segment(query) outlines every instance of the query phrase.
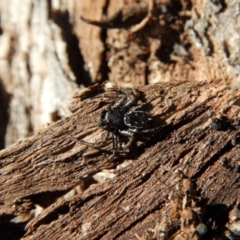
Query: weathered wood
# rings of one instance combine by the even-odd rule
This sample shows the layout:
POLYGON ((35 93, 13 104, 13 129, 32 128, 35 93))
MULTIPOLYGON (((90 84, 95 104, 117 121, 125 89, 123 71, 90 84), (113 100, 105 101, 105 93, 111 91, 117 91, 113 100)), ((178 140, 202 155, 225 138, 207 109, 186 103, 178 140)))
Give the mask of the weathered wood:
POLYGON ((108 78, 112 84, 128 87, 163 81, 182 80, 192 81, 223 78, 230 85, 239 86, 239 21, 238 0, 233 0, 227 3, 219 0, 214 1, 150 0, 97 0, 64 0, 60 1, 2 0, 1 8, 0 63, 0 80, 6 91, 12 98, 4 104, 8 106, 9 118, 8 124, 3 123, 2 127, 5 133, 3 147, 11 146, 18 139, 30 136, 47 122, 53 122, 68 115, 66 108, 73 93, 78 88, 87 87, 92 83, 104 81, 108 78), (123 13, 122 17, 114 20, 121 29, 104 29, 86 23, 81 20, 81 16, 93 21, 111 20, 111 16, 116 16, 117 13, 123 13), (150 11, 152 2, 155 7, 150 11), (136 23, 137 31, 135 27, 132 23, 136 23), (143 25, 145 19, 149 20, 143 25))
MULTIPOLYGON (((228 234, 228 238, 233 239, 229 230, 235 233, 240 217, 238 212, 239 194, 239 147, 238 142, 239 90, 227 90, 222 80, 208 83, 176 83, 155 85, 151 87, 138 87, 148 104, 144 108, 151 111, 159 128, 152 138, 143 142, 139 140, 127 156, 120 156, 112 162, 107 161, 111 147, 111 139, 102 151, 73 142, 71 137, 92 142, 101 140, 102 130, 97 127, 101 111, 117 97, 111 92, 104 93, 96 87, 74 96, 76 100, 71 107, 73 115, 49 126, 32 137, 21 141, 0 153, 0 239, 18 239, 22 237, 40 239, 75 239, 134 239, 138 238, 147 239, 146 229, 153 233, 151 238, 156 238, 166 230, 172 238, 183 233, 190 238, 198 238, 193 233, 202 222, 208 226, 210 237, 219 239, 228 234), (94 185, 93 175, 107 168, 113 170, 114 179, 94 185), (192 187, 184 187, 184 181, 194 182, 195 178, 198 193, 192 193, 192 187), (65 193, 73 188, 78 194, 66 200, 65 193), (119 170, 119 164, 128 159, 133 163, 119 170), (200 208, 195 206, 206 198, 208 202, 200 208), (40 207, 43 211, 38 217, 34 217, 40 207), (26 233, 23 226, 28 223, 26 233)), ((161 81, 185 80, 192 81, 221 78, 229 86, 239 87, 239 1, 211 1, 127 0, 111 1, 107 0, 17 1, 1 1, 0 69, 1 93, 0 147, 8 146, 20 138, 30 136, 46 122, 55 121, 68 115, 66 108, 70 97, 77 88, 109 79, 111 84, 122 86, 144 85, 161 81), (101 28, 90 25, 81 20, 81 16, 94 23, 101 28), (106 29, 113 24, 120 29, 106 29)))
POLYGON ((168 203, 168 197, 174 186, 180 182, 179 175, 179 170, 190 179, 195 179, 202 199, 208 198, 208 205, 219 203, 230 208, 237 200, 237 192, 239 176, 236 170, 238 166, 239 144, 239 104, 240 89, 227 90, 223 81, 217 80, 209 83, 200 82, 196 83, 185 82, 171 83, 161 83, 137 88, 141 95, 141 99, 149 103, 144 108, 152 114, 159 129, 149 140, 138 142, 129 155, 116 157, 111 163, 107 159, 111 145, 110 139, 103 151, 73 142, 69 136, 92 142, 101 140, 102 131, 97 125, 101 112, 117 97, 109 90, 103 93, 97 88, 85 94, 76 94, 74 102, 71 107, 73 115, 50 125, 32 137, 20 141, 11 147, 0 152, 0 200, 2 209, 6 209, 5 214, 15 215, 17 212, 7 210, 11 205, 37 204, 46 208, 39 216, 32 219, 27 225, 25 239, 98 239, 125 239, 136 238, 136 234, 141 237, 147 228, 154 228, 156 221, 169 212, 168 203), (69 199, 55 202, 57 198, 78 185, 81 181, 106 168, 114 168, 126 159, 133 160, 131 165, 114 171, 116 175, 113 179, 100 184, 91 185, 89 189, 69 199), (213 122, 216 117, 220 120, 216 126, 213 122), (222 120, 219 114, 227 117, 228 121, 222 120), (87 99, 88 93, 93 99, 87 99))

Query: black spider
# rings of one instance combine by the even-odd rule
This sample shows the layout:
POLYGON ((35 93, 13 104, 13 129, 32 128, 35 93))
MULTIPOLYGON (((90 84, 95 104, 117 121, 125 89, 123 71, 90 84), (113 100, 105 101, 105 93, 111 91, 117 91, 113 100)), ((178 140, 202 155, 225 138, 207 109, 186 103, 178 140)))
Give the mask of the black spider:
POLYGON ((109 109, 105 110, 101 113, 101 120, 99 124, 100 127, 105 130, 102 140, 99 144, 86 142, 81 140, 82 143, 90 146, 94 148, 99 148, 105 145, 107 141, 110 131, 112 134, 112 140, 113 144, 112 153, 108 159, 112 159, 117 153, 120 147, 119 144, 119 135, 125 136, 130 138, 126 145, 124 146, 123 150, 125 150, 131 146, 135 139, 135 135, 139 134, 152 132, 156 130, 156 128, 152 128, 153 123, 153 119, 148 113, 138 110, 145 104, 137 105, 138 96, 134 88, 131 93, 121 88, 115 88, 111 90, 119 92, 119 98, 109 109))

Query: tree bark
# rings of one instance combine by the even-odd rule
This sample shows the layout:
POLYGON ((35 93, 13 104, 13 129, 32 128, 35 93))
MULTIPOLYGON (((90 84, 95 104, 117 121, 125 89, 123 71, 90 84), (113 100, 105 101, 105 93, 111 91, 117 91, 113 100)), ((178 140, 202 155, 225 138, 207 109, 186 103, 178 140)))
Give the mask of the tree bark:
MULTIPOLYGON (((162 217, 168 215, 169 233, 175 230, 174 234, 193 234, 190 223, 186 225, 188 230, 181 225, 183 206, 174 211, 177 200, 182 201, 185 195, 197 204, 207 201, 203 210, 198 210, 201 221, 189 217, 189 222, 194 221, 195 230, 200 223, 208 225, 209 234, 214 234, 214 228, 218 229, 216 236, 223 236, 230 222, 228 215, 238 201, 237 193, 239 175, 237 171, 238 167, 239 137, 239 102, 240 90, 236 89, 228 91, 224 82, 219 80, 208 83, 193 83, 187 82, 171 83, 164 83, 137 88, 143 101, 148 103, 143 108, 155 117, 155 124, 158 129, 148 140, 136 139, 136 144, 128 154, 124 155, 120 153, 111 162, 107 159, 110 153, 111 145, 111 137, 104 149, 94 149, 75 141, 71 138, 83 139, 90 142, 100 141, 103 131, 97 125, 101 112, 110 105, 117 98, 110 89, 103 93, 97 87, 75 95, 75 100, 71 106, 72 116, 52 124, 34 136, 20 141, 11 147, 1 152, 1 179, 0 194, 5 216, 13 216, 18 213, 22 214, 32 210, 33 206, 39 205, 44 208, 42 213, 28 222, 23 239, 130 239, 136 239, 136 236, 143 236, 147 229, 154 229, 156 221, 161 222, 162 217), (68 199, 59 198, 82 182, 87 186, 90 178, 96 173, 111 168, 116 177, 105 182, 92 185, 82 192, 68 199), (198 192, 193 196, 187 192, 193 190, 189 187, 185 193, 181 188, 175 189, 175 185, 181 185, 185 178, 196 183, 198 192), (220 225, 210 211, 215 207, 223 221, 220 225), (125 167, 117 168, 125 160, 132 160, 130 164, 125 167), (180 213, 180 217, 170 217, 173 211, 180 213), (176 190, 178 194, 173 199, 171 194, 176 190), (9 208, 14 205, 15 211, 9 208)), ((185 207, 196 209, 196 205, 185 207)))
POLYGON ((239 3, 235 0, 227 2, 221 1, 143 0, 121 0, 117 1, 103 0, 63 0, 59 1, 35 0, 0 0, 1 19, 0 40, 0 148, 10 147, 0 153, 0 239, 34 238, 119 239, 159 239, 175 239, 181 235, 183 239, 200 237, 201 226, 208 226, 207 235, 211 238, 234 238, 239 224, 238 201, 238 184, 239 160, 238 156, 239 56, 239 3), (134 146, 125 154, 121 153, 112 161, 107 161, 111 148, 111 138, 103 149, 94 149, 79 143, 74 139, 96 142, 101 141, 102 131, 98 126, 101 111, 117 99, 114 91, 103 91, 100 85, 91 85, 107 81, 109 86, 134 87, 141 93, 139 102, 147 102, 143 109, 151 113, 158 128, 155 134, 137 139, 134 146), (83 91, 75 94, 75 100, 68 109, 69 103, 75 91, 90 86, 83 91), (167 82, 151 86, 146 85, 159 82, 167 82))
POLYGON ((221 1, 176 1, 148 0, 144 1, 128 0, 111 1, 107 0, 81 0, 42 1, 32 0, 17 1, 1 0, 0 77, 3 87, 1 92, 9 97, 5 98, 4 106, 9 110, 3 112, 3 121, 1 125, 3 147, 9 146, 17 140, 31 135, 47 123, 56 121, 69 115, 67 108, 72 95, 77 89, 108 80, 113 85, 123 86, 127 87, 178 80, 196 81, 217 79, 221 78, 230 86, 239 86, 239 22, 238 1, 234 0, 228 3, 221 1), (82 21, 79 17, 97 22, 100 28, 82 21))

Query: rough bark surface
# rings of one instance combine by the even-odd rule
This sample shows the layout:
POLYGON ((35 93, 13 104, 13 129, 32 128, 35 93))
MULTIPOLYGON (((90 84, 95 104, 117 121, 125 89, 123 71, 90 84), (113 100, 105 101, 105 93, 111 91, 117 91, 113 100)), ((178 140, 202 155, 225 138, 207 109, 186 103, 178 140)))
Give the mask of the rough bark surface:
POLYGON ((69 115, 67 108, 72 95, 76 89, 88 86, 94 83, 109 80, 111 84, 125 87, 178 80, 199 81, 223 78, 227 85, 234 86, 239 86, 239 10, 238 1, 234 0, 229 2, 219 1, 144 0, 145 1, 127 0, 112 1, 106 0, 62 0, 58 1, 12 0, 1 0, 0 73, 3 94, 8 96, 4 104, 10 110, 3 112, 2 134, 7 133, 2 137, 3 146, 9 146, 17 140, 31 135, 45 124, 49 122, 53 122, 69 115), (94 23, 95 25, 84 22, 80 17, 94 23))
MULTIPOLYGON (((227 90, 224 82, 219 80, 208 83, 193 83, 187 82, 171 83, 164 83, 138 88, 143 100, 149 102, 144 108, 154 116, 156 124, 159 128, 148 140, 138 142, 127 156, 118 156, 112 161, 107 160, 111 146, 111 141, 101 150, 92 148, 72 141, 71 136, 75 138, 94 142, 101 140, 102 131, 97 125, 101 111, 114 101, 114 96, 111 90, 100 94, 98 88, 75 95, 76 100, 71 107, 73 115, 50 125, 34 136, 21 141, 0 153, 1 163, 1 175, 0 196, 5 215, 12 216, 28 208, 29 212, 36 204, 45 208, 42 213, 28 222, 23 239, 131 239, 136 239, 136 235, 142 236, 147 228, 154 228, 156 221, 169 212, 169 194, 175 186, 182 181, 179 172, 190 179, 194 179, 201 194, 199 199, 207 201, 207 206, 216 206, 224 222, 218 229, 218 234, 223 234, 227 223, 229 212, 238 200, 237 191, 239 179, 238 167, 239 139, 239 102, 240 90, 227 90), (91 185, 86 191, 68 199, 56 199, 96 173, 107 168, 116 169, 114 178, 103 183, 91 185), (125 159, 132 160, 132 164, 118 170, 115 168, 125 159), (91 99, 86 99, 88 94, 95 97, 91 99), (8 211, 13 204, 16 210, 8 211), (219 210, 225 206, 224 211, 219 210)), ((202 218, 209 227, 209 232, 214 223, 209 220, 202 218)))
POLYGON ((227 237, 233 240, 239 233, 239 180, 239 93, 240 19, 238 1, 166 0, 54 0, 0 0, 1 19, 0 38, 0 149, 10 147, 0 153, 0 239, 50 239, 117 239, 143 239, 184 238, 197 239, 206 225, 208 229, 208 238, 217 239, 227 237), (101 140, 102 130, 97 127, 101 111, 118 97, 110 89, 105 92, 93 83, 102 83, 107 80, 110 86, 135 87, 140 91, 140 101, 149 102, 143 108, 154 116, 155 125, 160 127, 150 139, 139 138, 127 155, 121 154, 113 161, 107 161, 111 148, 111 138, 102 150, 90 148, 77 142, 73 138, 94 142, 101 140), (87 86, 91 87, 75 94, 75 100, 68 109, 73 94, 78 90, 87 86), (146 85, 159 82, 167 82, 151 86, 146 85), (42 129, 47 122, 51 124, 42 129))

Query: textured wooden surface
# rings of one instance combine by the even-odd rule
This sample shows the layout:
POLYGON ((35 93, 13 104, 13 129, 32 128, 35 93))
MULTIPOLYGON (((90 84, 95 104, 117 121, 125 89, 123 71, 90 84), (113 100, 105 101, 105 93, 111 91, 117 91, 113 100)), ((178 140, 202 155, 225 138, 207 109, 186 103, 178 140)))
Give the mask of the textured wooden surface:
POLYGON ((239 204, 239 175, 240 170, 238 136, 239 90, 233 88, 239 86, 239 51, 239 1, 153 0, 64 0, 58 1, 2 0, 0 10, 1 15, 0 38, 0 149, 10 147, 0 153, 0 239, 18 239, 22 237, 40 239, 117 239, 147 239, 150 230, 153 239, 167 228, 172 239, 182 233, 191 238, 198 238, 193 233, 202 222, 208 226, 210 239, 224 239, 223 234, 234 240, 229 230, 234 233, 240 221, 239 204), (80 89, 109 79, 109 85, 127 87, 138 86, 142 100, 149 102, 144 108, 152 114, 159 129, 149 140, 138 139, 135 145, 126 156, 120 156, 111 162, 107 161, 111 147, 111 139, 102 151, 72 141, 72 137, 92 142, 99 141, 103 131, 97 127, 101 111, 115 100, 116 95, 93 86, 75 95, 75 99, 70 108, 73 114, 68 111, 69 102, 74 92, 80 89), (193 187, 182 186, 184 181, 196 182, 197 193, 193 193, 193 187), (157 82, 167 82, 152 86, 144 86, 157 82), (46 122, 56 122, 42 129, 46 122), (206 203, 199 210, 198 201, 206 203), (212 82, 213 79, 223 79, 218 81, 212 82), (88 24, 80 18, 87 19, 88 24))
POLYGON ((149 103, 143 108, 148 111, 154 116, 156 125, 160 129, 146 142, 139 141, 128 156, 120 156, 109 162, 107 159, 111 145, 111 140, 102 151, 74 142, 68 136, 93 142, 101 139, 102 130, 97 125, 101 111, 114 101, 115 97, 109 89, 105 92, 94 88, 86 94, 80 93, 75 95, 75 99, 70 108, 73 112, 71 116, 50 125, 32 137, 18 142, 11 147, 0 152, 0 193, 1 211, 12 216, 18 212, 9 207, 17 204, 18 208, 25 203, 43 205, 44 209, 41 214, 28 222, 24 239, 101 239, 124 239, 135 238, 137 233, 140 237, 148 227, 153 228, 156 220, 165 212, 169 211, 168 206, 168 196, 173 187, 180 182, 178 175, 180 171, 190 179, 195 179, 202 199, 206 198, 209 205, 220 204, 229 207, 233 206, 237 199, 239 176, 236 170, 239 163, 239 103, 240 90, 227 90, 223 81, 217 80, 207 83, 202 82, 196 83, 185 82, 171 83, 163 83, 136 88, 141 94, 141 99, 149 103), (101 183, 91 185, 88 189, 66 200, 62 199, 57 201, 56 199, 79 184, 86 179, 105 168, 115 169, 116 176, 112 179, 101 183), (131 164, 124 168, 116 169, 116 166, 126 159, 133 160, 131 164), (215 119, 221 119, 224 115, 229 121, 220 121, 220 124, 214 125, 215 119), (92 97, 87 99, 87 94, 92 97))
POLYGON ((67 106, 73 93, 77 90, 89 86, 94 83, 109 80, 112 85, 128 87, 149 84, 158 82, 211 80, 221 78, 229 85, 239 86, 239 2, 235 0, 226 3, 219 0, 215 1, 149 0, 110 0, 64 0, 58 1, 2 0, 1 8, 0 49, 0 67, 1 95, 5 96, 2 108, 0 126, 1 131, 0 142, 1 149, 9 146, 19 139, 30 136, 40 129, 46 124, 68 116, 67 106), (82 21, 81 17, 97 22, 110 24, 111 28, 94 26, 82 21))

